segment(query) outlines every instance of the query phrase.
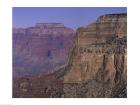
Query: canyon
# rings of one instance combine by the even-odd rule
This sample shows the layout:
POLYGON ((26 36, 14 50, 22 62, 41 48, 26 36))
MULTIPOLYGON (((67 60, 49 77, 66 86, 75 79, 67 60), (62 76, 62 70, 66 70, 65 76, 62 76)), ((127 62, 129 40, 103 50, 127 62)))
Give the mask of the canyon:
POLYGON ((94 22, 85 27, 81 27, 76 30, 76 32, 71 29, 67 28, 62 24, 54 23, 56 24, 44 23, 38 23, 35 27, 31 28, 23 29, 13 29, 13 55, 13 76, 14 74, 13 83, 13 97, 18 98, 81 98, 127 98, 127 14, 121 13, 123 14, 106 14, 101 16, 94 22), (50 64, 54 65, 61 61, 65 62, 61 65, 54 66, 49 70, 46 65, 50 64), (55 41, 48 42, 51 40, 47 40, 48 35, 56 37, 55 41), (53 58, 47 59, 50 54, 48 54, 48 48, 53 54, 53 58), (35 74, 32 73, 36 68, 40 72, 35 74), (27 72, 29 75, 24 75, 25 70, 32 72, 27 72), (64 49, 59 46, 62 41, 64 49), (62 55, 58 55, 59 51, 62 55), (43 56, 47 53, 47 57, 43 56), (48 60, 48 62, 43 62, 48 59, 48 60), (55 34, 58 32, 60 34, 55 34), (20 37, 18 40, 18 35, 20 37), (56 49, 55 51, 52 49, 56 49), (20 71, 21 73, 17 72, 20 71))
POLYGON ((14 28, 13 31, 13 77, 20 77, 29 76, 40 75, 50 73, 57 70, 65 65, 68 58, 68 54, 74 35, 75 31, 71 29, 64 26, 63 24, 59 23, 37 23, 34 27, 22 28, 17 28, 19 29, 14 28))

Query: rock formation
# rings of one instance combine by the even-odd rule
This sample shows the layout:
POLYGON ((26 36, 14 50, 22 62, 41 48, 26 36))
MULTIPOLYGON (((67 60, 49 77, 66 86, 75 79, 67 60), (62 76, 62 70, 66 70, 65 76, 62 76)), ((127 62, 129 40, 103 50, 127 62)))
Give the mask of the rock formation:
POLYGON ((63 24, 59 23, 37 23, 35 27, 31 27, 23 29, 24 28, 13 29, 13 76, 16 77, 32 76, 37 75, 41 75, 45 73, 45 74, 53 72, 57 70, 65 65, 68 58, 68 54, 75 32, 71 29, 64 26, 63 24))
MULTIPOLYGON (((127 33, 127 21, 126 14, 112 14, 110 15, 104 15, 98 18, 96 22, 84 28, 80 28, 78 29, 73 49, 72 60, 71 57, 69 62, 71 66, 69 68, 69 72, 68 72, 64 75, 64 79, 63 82, 65 83, 69 83, 69 87, 64 85, 64 96, 67 97, 72 97, 71 92, 72 94, 73 90, 70 89, 74 87, 71 84, 75 83, 82 84, 80 87, 78 86, 78 88, 73 88, 76 89, 75 91, 79 91, 77 89, 80 88, 80 91, 81 94, 83 90, 87 92, 83 93, 82 97, 126 97, 126 93, 127 69, 127 56, 126 52, 127 46, 127 41, 126 37, 127 33), (125 91, 124 93, 122 92, 125 91)), ((77 95, 74 97, 78 97, 77 95)))
POLYGON ((102 97, 103 98, 123 97, 123 98, 127 97, 127 14, 108 14, 99 17, 96 22, 91 24, 86 27, 82 27, 78 29, 74 38, 73 44, 71 45, 71 49, 69 50, 68 63, 62 68, 51 74, 47 75, 27 77, 20 78, 14 79, 13 84, 13 97, 57 97, 80 98, 90 98, 88 97, 98 98, 102 97))
MULTIPOLYGON (((74 56, 71 62, 72 67, 71 68, 70 72, 66 75, 65 74, 64 80, 67 84, 67 82, 73 83, 77 82, 86 81, 89 79, 95 79, 97 74, 99 70, 103 70, 105 76, 104 81, 110 80, 114 80, 116 72, 119 71, 126 75, 126 65, 124 65, 126 60, 126 16, 125 14, 115 15, 111 14, 113 15, 108 15, 102 16, 97 19, 97 22, 85 28, 80 28, 78 29, 74 47, 75 51, 74 50, 73 56, 74 56)), ((121 76, 124 77, 126 76, 121 76)))

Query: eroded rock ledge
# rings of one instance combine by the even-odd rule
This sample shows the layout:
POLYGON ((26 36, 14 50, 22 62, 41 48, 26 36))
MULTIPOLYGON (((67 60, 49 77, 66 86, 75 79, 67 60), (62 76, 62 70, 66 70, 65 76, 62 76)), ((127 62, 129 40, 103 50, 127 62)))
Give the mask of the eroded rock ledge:
POLYGON ((69 72, 66 73, 64 77, 64 83, 69 83, 69 85, 64 85, 64 89, 65 97, 73 97, 72 93, 76 94, 73 89, 73 88, 78 92, 79 90, 82 95, 78 96, 77 94, 75 97, 126 97, 126 92, 127 70, 127 35, 127 18, 126 14, 111 14, 109 15, 104 15, 98 18, 97 22, 93 23, 88 26, 84 28, 80 28, 78 29, 75 41, 75 45, 73 47, 72 59, 70 59, 70 63, 69 72), (72 84, 74 83, 78 83, 78 88, 74 88, 72 84))

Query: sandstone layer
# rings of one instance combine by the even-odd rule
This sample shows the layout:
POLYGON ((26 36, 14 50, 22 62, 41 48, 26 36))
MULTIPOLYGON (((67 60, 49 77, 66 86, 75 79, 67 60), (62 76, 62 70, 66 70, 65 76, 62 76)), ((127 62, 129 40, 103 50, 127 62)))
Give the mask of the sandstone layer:
POLYGON ((111 14, 107 15, 104 15, 99 17, 95 23, 93 23, 86 27, 80 28, 77 31, 76 39, 75 40, 75 44, 73 45, 73 49, 72 56, 69 61, 70 66, 69 68, 69 72, 68 72, 64 75, 64 79, 63 82, 65 83, 69 83, 69 85, 64 85, 64 97, 70 97, 74 96, 72 95, 73 93, 75 97, 79 97, 74 91, 79 91, 78 89, 80 89, 80 93, 82 93, 81 97, 126 97, 126 92, 127 70, 127 22, 127 18, 126 14, 111 14), (80 84, 80 86, 78 85, 74 88, 71 84, 75 83, 80 84), (83 91, 87 91, 84 94, 83 91))

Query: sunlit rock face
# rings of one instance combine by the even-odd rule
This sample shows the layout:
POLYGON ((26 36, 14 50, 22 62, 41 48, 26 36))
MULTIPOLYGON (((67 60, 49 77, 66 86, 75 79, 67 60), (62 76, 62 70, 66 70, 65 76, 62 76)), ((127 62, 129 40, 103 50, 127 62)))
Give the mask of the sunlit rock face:
POLYGON ((57 70, 66 64, 67 59, 69 50, 70 47, 74 36, 74 31, 71 29, 64 26, 63 24, 59 23, 37 23, 36 26, 23 29, 24 28, 13 29, 13 77, 18 77, 27 76, 36 75, 53 72, 57 70))
POLYGON ((113 14, 109 15, 104 15, 99 17, 95 23, 91 24, 84 28, 79 28, 77 32, 77 37, 75 41, 75 55, 72 56, 75 56, 72 61, 72 66, 70 72, 65 76, 64 81, 67 82, 74 82, 86 81, 90 79, 96 79, 96 75, 101 69, 104 73, 104 81, 108 81, 110 80, 114 81, 117 74, 116 74, 118 70, 118 67, 121 74, 125 74, 126 69, 125 65, 126 48, 126 34, 127 30, 126 14, 113 14))
MULTIPOLYGON (((91 24, 86 27, 80 28, 77 31, 76 39, 75 40, 75 44, 73 47, 72 59, 68 62, 71 66, 67 69, 69 70, 64 76, 64 83, 75 84, 75 83, 79 84, 83 83, 82 84, 79 89, 82 87, 81 92, 85 90, 86 91, 87 89, 87 93, 83 93, 84 98, 85 97, 126 97, 127 65, 127 51, 126 53, 127 45, 127 32, 127 18, 126 14, 110 14, 108 15, 104 15, 99 17, 96 22, 91 24)), ((70 94, 69 93, 74 91, 72 89, 71 91, 72 85, 66 86, 68 85, 64 86, 64 96, 69 98, 70 94)), ((77 85, 75 89, 79 91, 77 87, 79 87, 79 85, 77 85)))

